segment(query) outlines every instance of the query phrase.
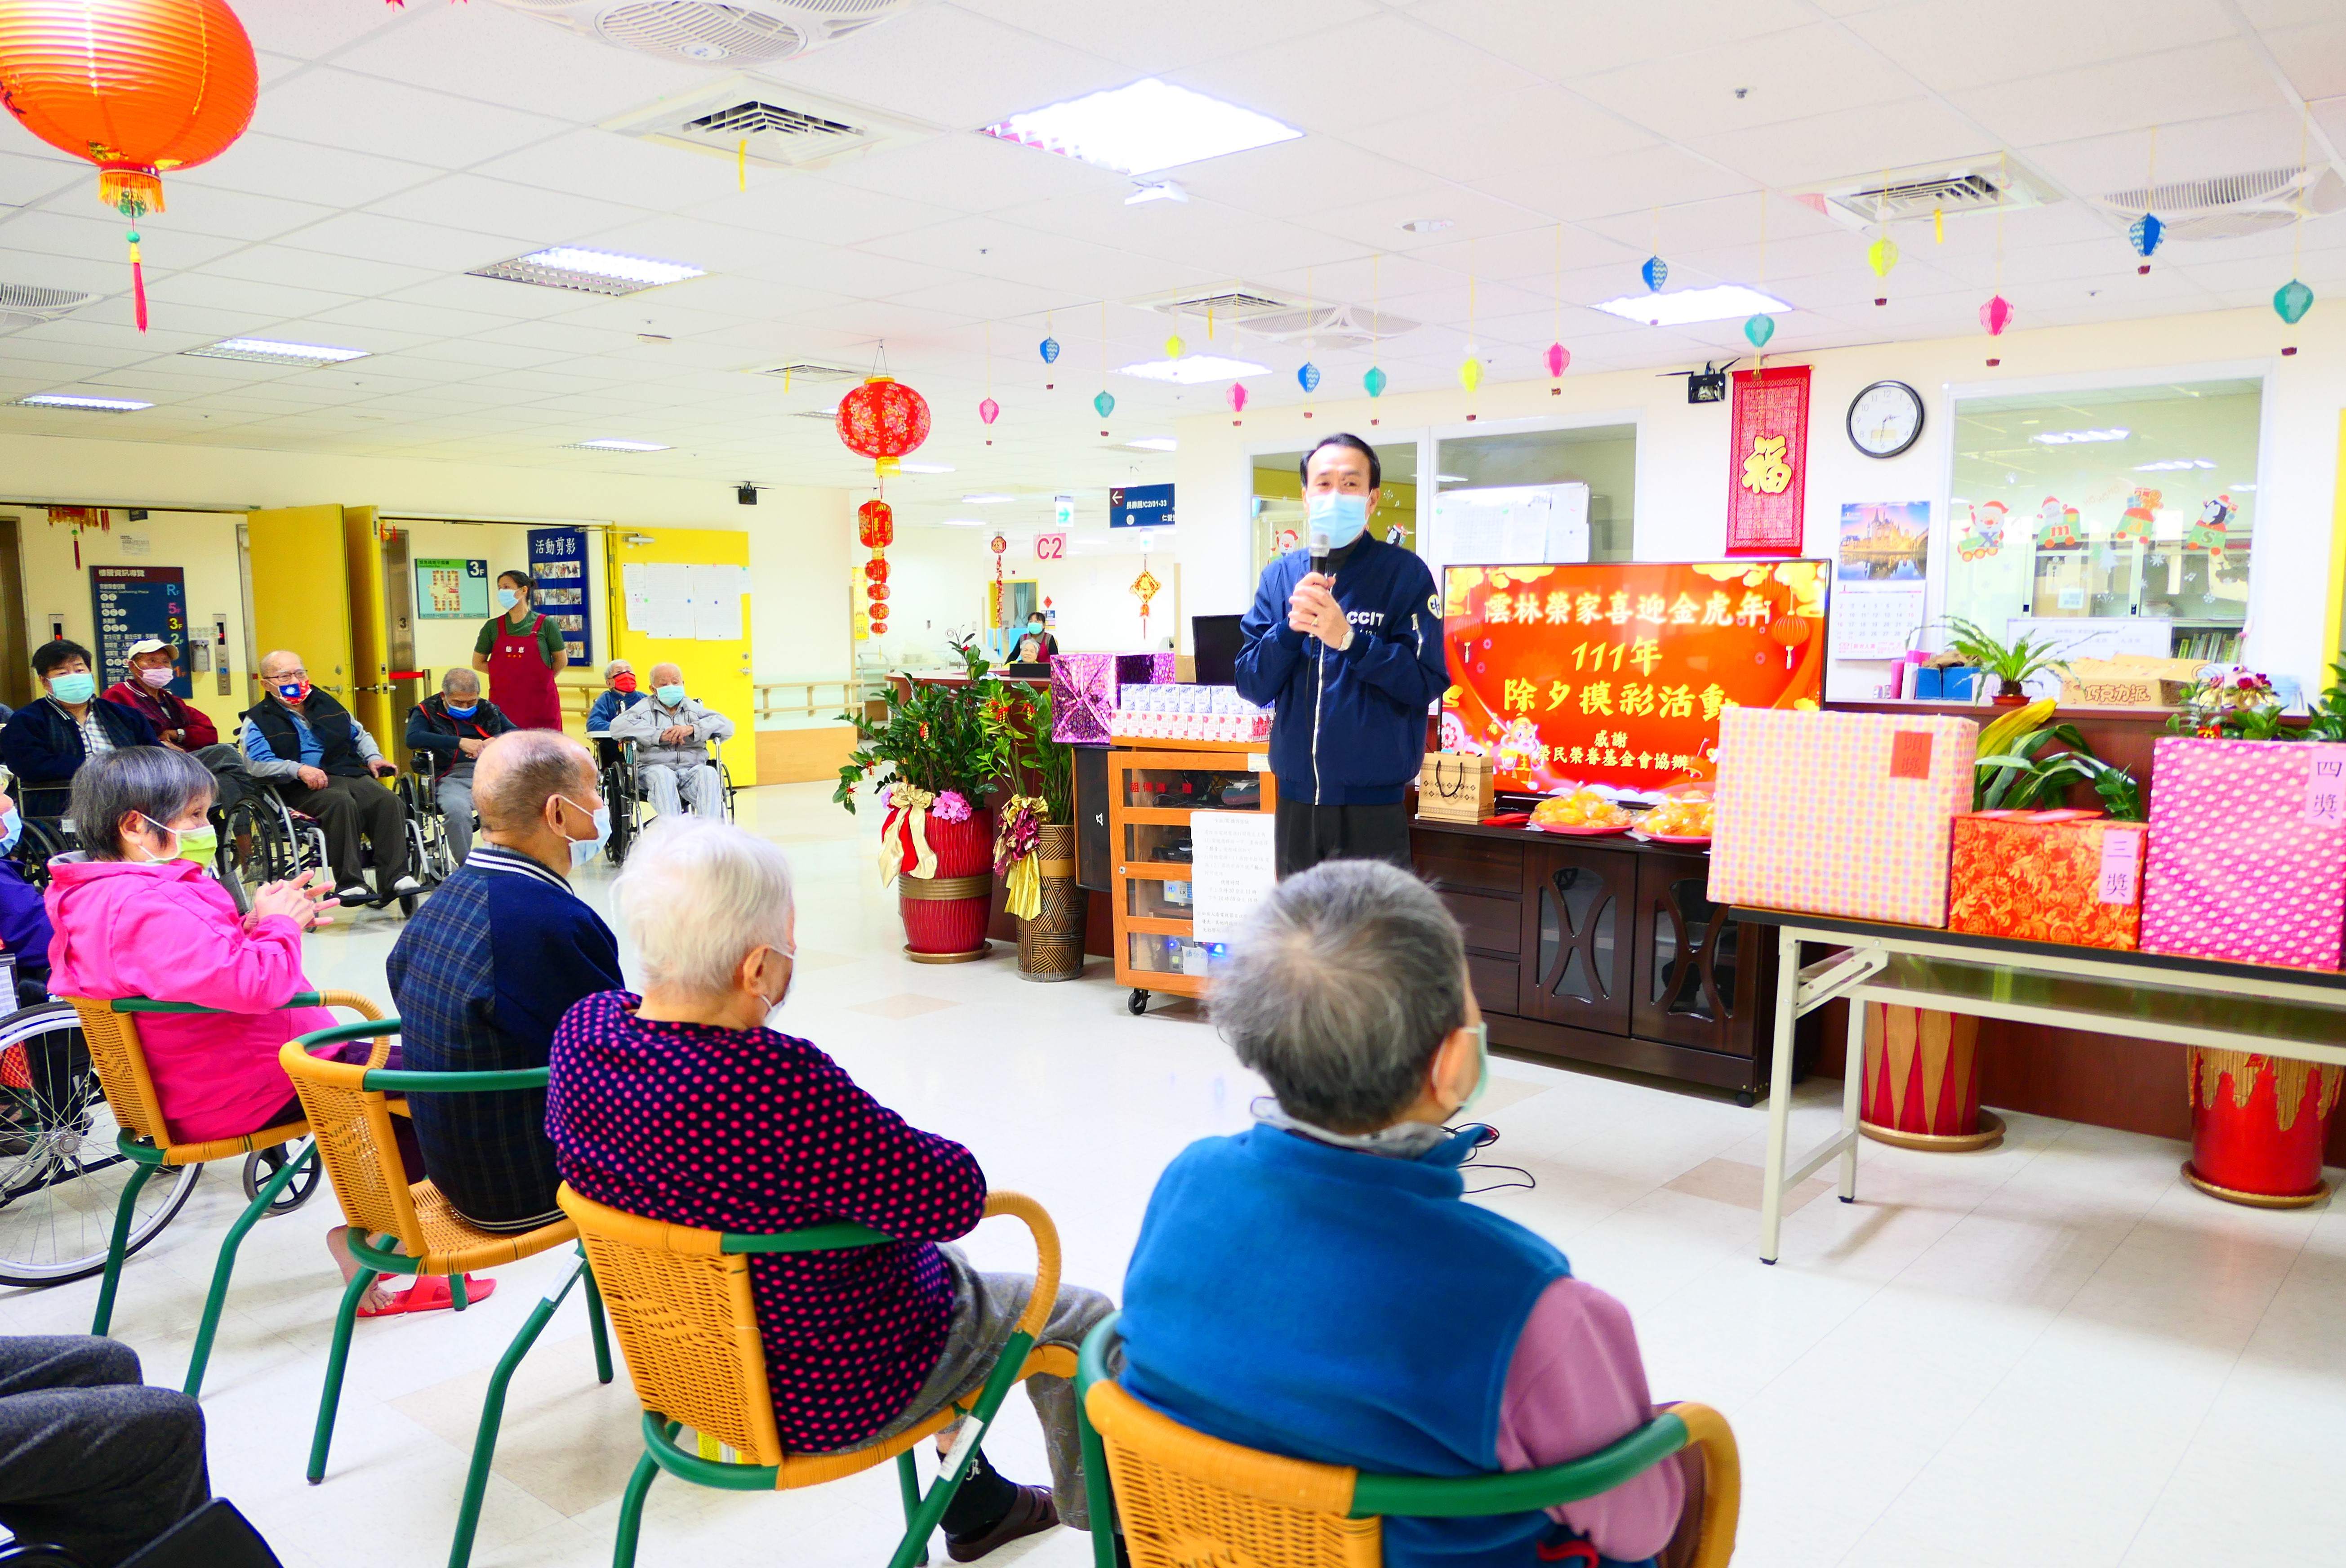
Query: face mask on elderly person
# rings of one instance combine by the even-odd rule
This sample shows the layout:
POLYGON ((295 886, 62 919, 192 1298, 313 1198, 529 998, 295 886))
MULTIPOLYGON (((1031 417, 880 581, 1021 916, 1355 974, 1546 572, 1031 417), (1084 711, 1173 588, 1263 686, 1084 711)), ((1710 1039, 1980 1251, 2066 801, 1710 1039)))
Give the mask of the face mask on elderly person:
POLYGON ((663 706, 670 708, 680 706, 686 696, 686 687, 680 683, 667 683, 657 687, 655 694, 663 706))

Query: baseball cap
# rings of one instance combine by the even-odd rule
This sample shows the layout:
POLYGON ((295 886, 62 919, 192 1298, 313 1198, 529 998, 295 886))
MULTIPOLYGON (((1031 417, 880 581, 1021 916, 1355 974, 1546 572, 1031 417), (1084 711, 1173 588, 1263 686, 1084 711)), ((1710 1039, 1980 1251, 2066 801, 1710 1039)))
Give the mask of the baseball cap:
POLYGON ((145 637, 133 642, 125 649, 125 658, 133 657, 158 651, 175 651, 175 645, 163 639, 155 637, 145 637))

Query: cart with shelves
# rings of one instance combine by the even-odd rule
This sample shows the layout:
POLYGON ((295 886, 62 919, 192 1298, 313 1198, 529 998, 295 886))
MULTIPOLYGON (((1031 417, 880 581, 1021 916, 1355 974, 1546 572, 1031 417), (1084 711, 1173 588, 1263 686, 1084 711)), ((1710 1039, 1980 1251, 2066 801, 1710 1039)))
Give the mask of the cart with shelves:
POLYGON ((1198 996, 1205 991, 1213 952, 1194 940, 1190 887, 1190 816, 1197 809, 1276 809, 1276 784, 1265 743, 1120 739, 1107 754, 1110 848, 1113 871, 1113 944, 1117 980, 1131 989, 1127 1005, 1135 1015, 1145 1012, 1151 993, 1198 996))

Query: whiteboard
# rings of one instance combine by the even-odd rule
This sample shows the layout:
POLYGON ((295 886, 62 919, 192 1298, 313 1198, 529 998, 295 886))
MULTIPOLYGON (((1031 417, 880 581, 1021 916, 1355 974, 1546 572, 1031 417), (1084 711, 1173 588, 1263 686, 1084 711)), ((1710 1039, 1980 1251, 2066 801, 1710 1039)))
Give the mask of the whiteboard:
POLYGON ((1439 492, 1420 552, 1439 584, 1444 567, 1456 565, 1577 564, 1589 560, 1589 486, 1581 481, 1545 485, 1475 488, 1439 492))
POLYGON ((1276 883, 1275 817, 1271 812, 1252 810, 1194 810, 1189 817, 1192 848, 1193 938, 1200 943, 1221 943, 1235 940, 1262 899, 1268 896, 1276 883))

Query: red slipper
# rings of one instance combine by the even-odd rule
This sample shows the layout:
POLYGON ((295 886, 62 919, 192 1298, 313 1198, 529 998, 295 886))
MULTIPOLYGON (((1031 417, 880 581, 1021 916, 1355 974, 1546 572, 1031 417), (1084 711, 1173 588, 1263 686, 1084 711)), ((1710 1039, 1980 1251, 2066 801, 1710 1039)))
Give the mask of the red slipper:
MULTIPOLYGON (((377 1310, 359 1309, 354 1315, 362 1319, 454 1308, 453 1296, 446 1277, 426 1276, 418 1278, 409 1290, 393 1296, 388 1305, 377 1310)), ((496 1281, 466 1275, 467 1306, 477 1304, 491 1296, 496 1288, 496 1281)))

